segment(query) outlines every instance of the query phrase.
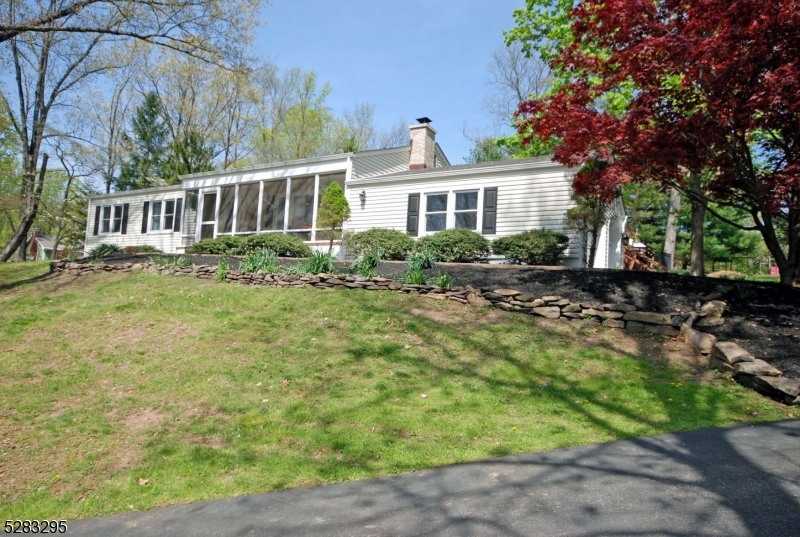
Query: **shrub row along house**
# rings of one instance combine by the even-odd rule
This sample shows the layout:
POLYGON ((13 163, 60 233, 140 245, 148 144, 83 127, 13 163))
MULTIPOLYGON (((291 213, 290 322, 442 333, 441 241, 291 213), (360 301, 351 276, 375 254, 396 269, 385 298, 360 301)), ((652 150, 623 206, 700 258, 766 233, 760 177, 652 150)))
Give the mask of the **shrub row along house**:
MULTIPOLYGON (((313 248, 328 249, 330 231, 317 227, 317 212, 324 190, 335 181, 343 188, 352 212, 343 229, 350 234, 374 228, 399 229, 416 238, 453 228, 471 229, 490 240, 534 229, 565 230, 565 212, 574 206, 571 183, 573 172, 547 157, 451 166, 437 142, 428 117, 410 127, 410 144, 395 148, 347 153, 258 166, 182 176, 180 185, 120 192, 90 197, 87 227, 86 252, 104 242, 122 247, 148 245, 167 253, 182 253, 199 239, 267 233, 285 233, 296 236, 313 248)), ((612 204, 600 234, 595 268, 615 268, 622 264, 622 244, 625 216, 621 201, 612 204)), ((574 237, 560 260, 563 265, 579 267, 583 258, 581 242, 574 237)))

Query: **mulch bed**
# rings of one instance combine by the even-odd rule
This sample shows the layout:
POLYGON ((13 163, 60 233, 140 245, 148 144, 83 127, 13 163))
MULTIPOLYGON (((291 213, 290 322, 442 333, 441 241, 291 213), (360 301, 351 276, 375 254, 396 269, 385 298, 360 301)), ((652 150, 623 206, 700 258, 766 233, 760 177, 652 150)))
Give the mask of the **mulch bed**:
MULTIPOLYGON (((746 282, 714 278, 700 278, 671 274, 598 269, 592 270, 557 267, 544 268, 503 265, 441 263, 425 272, 430 277, 442 271, 453 276, 457 285, 470 285, 479 289, 511 288, 538 296, 559 295, 572 301, 598 304, 622 302, 634 305, 640 310, 665 313, 694 310, 701 295, 723 290, 729 309, 725 314, 725 323, 721 326, 701 329, 717 336, 721 340, 735 342, 752 353, 755 357, 763 359, 782 370, 787 377, 800 378, 800 289, 791 289, 772 283, 746 282)), ((379 275, 400 280, 405 271, 405 262, 382 262, 378 268, 379 275)), ((217 265, 218 256, 190 256, 194 264, 217 265)), ((137 262, 148 256, 116 256, 103 262, 137 262)), ((238 259, 230 257, 232 269, 238 268, 238 259)), ((349 263, 338 263, 344 273, 349 263)), ((286 259, 288 265, 297 261, 286 259)))

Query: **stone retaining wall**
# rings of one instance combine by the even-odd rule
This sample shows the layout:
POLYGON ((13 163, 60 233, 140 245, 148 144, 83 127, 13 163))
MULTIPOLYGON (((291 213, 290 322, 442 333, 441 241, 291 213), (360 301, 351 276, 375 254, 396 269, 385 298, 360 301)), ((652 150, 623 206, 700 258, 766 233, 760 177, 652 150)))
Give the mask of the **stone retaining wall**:
MULTIPOLYGON (((598 304, 571 302, 568 298, 556 295, 536 296, 511 288, 477 289, 471 286, 459 286, 447 289, 432 285, 412 285, 381 277, 367 278, 353 275, 335 274, 304 275, 239 273, 231 270, 226 273, 225 281, 247 285, 262 285, 276 287, 313 287, 321 289, 340 289, 400 292, 437 300, 449 300, 477 306, 493 306, 506 311, 616 329, 623 329, 632 333, 647 333, 672 337, 682 336, 701 355, 710 355, 711 365, 724 372, 731 372, 739 383, 788 404, 800 405, 800 379, 783 378, 781 371, 758 359, 734 343, 717 341, 715 336, 696 330, 695 327, 714 326, 724 323, 723 316, 727 306, 718 292, 702 296, 694 311, 656 312, 639 311, 636 306, 624 303, 598 304)), ((60 261, 51 263, 51 272, 78 275, 102 272, 124 272, 141 271, 157 274, 196 277, 202 279, 216 279, 218 267, 211 265, 194 265, 183 267, 163 267, 150 263, 89 264, 60 261)))

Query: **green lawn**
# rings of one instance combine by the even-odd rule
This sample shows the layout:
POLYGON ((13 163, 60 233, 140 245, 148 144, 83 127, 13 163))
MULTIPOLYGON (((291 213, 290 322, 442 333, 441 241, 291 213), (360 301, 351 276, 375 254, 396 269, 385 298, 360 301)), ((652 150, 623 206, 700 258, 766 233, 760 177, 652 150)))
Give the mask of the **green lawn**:
POLYGON ((471 460, 670 431, 787 417, 787 410, 715 374, 702 377, 668 362, 661 355, 678 343, 655 339, 635 339, 620 332, 574 325, 394 293, 306 289, 251 288, 192 279, 139 274, 45 277, 46 263, 0 265, 0 500, 0 519, 72 519, 201 500, 386 475, 471 460))

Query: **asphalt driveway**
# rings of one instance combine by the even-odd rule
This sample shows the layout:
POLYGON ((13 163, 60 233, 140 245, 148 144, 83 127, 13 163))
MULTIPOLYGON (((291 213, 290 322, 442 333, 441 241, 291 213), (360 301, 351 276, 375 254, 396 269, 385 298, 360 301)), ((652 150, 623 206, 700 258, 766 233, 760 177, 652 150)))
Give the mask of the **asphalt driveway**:
POLYGON ((502 458, 417 472, 394 477, 206 502, 68 523, 70 535, 106 537, 119 536, 424 536, 433 535, 460 536, 671 536, 800 536, 800 420, 787 421, 665 435, 502 458))

